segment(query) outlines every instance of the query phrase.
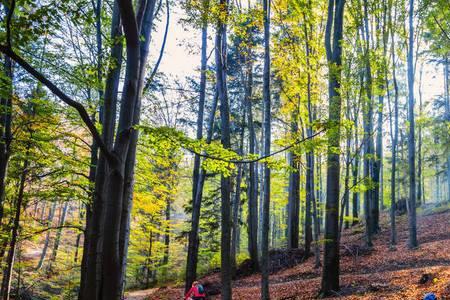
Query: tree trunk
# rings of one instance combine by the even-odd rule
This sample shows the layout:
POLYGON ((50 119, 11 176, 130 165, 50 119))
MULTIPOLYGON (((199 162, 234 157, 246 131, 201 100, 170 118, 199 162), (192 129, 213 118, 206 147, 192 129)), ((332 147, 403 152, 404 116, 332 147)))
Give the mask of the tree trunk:
MULTIPOLYGON (((287 241, 287 245, 288 249, 295 249, 299 247, 299 220, 300 198, 300 158, 295 152, 294 150, 288 153, 289 164, 291 169, 289 176, 289 185, 288 208, 287 241)), ((291 123, 292 137, 297 140, 298 137, 298 127, 297 114, 293 114, 291 123)))
MULTIPOLYGON (((270 85, 270 64, 271 66, 270 57, 270 0, 263 0, 264 42, 264 58, 263 81, 263 95, 264 109, 263 113, 264 141, 263 145, 264 153, 266 156, 270 154, 271 142, 271 108, 270 85)), ((270 300, 269 287, 269 230, 271 186, 270 169, 267 162, 265 162, 263 171, 264 183, 263 187, 264 191, 264 197, 262 202, 261 255, 261 300, 270 300)))
MULTIPOLYGON (((8 253, 3 271, 3 275, 2 284, 0 292, 0 297, 4 300, 9 300, 10 298, 11 283, 15 257, 16 251, 16 246, 18 238, 19 232, 21 211, 23 206, 24 194, 26 179, 28 172, 28 168, 29 162, 27 157, 25 158, 22 169, 17 197, 15 204, 15 211, 11 237, 8 253)), ((26 157, 29 152, 29 145, 26 153, 26 157)))
MULTIPOLYGON (((98 144, 93 140, 91 151, 91 167, 89 175, 89 180, 94 183, 94 189, 92 197, 94 204, 86 206, 86 223, 81 270, 81 275, 79 296, 79 300, 83 300, 98 299, 101 276, 101 244, 103 236, 104 204, 105 200, 104 195, 104 186, 106 174, 106 161, 105 154, 101 152, 97 160, 98 144)), ((101 115, 103 129, 102 136, 105 144, 111 149, 113 143, 116 115, 117 97, 122 63, 123 45, 120 41, 122 36, 122 30, 119 7, 116 0, 113 10, 111 29, 111 40, 119 41, 112 45, 110 57, 116 63, 109 66, 106 79, 103 108, 102 117, 101 115)))
POLYGON ((372 247, 372 235, 377 231, 376 226, 377 220, 378 202, 375 198, 374 187, 374 162, 373 158, 374 154, 374 148, 372 132, 373 132, 373 106, 372 83, 372 73, 370 61, 371 54, 369 26, 368 5, 367 0, 364 0, 364 26, 362 27, 363 35, 363 39, 365 42, 365 48, 364 52, 365 60, 365 90, 367 98, 364 102, 363 118, 364 128, 364 159, 363 172, 364 180, 368 186, 367 190, 364 193, 364 207, 366 222, 366 243, 368 247, 372 247))
MULTIPOLYGON (((418 124, 418 150, 417 148, 418 156, 417 178, 417 204, 419 207, 422 203, 422 197, 423 199, 422 190, 422 167, 423 169, 422 162, 422 124, 418 124)), ((422 88, 422 84, 423 66, 422 66, 420 71, 419 86, 419 116, 422 117, 423 109, 422 88)))
MULTIPOLYGON (((139 130, 133 130, 130 137, 129 148, 127 152, 125 165, 124 178, 124 186, 122 200, 120 227, 118 247, 121 266, 120 271, 121 293, 123 296, 126 282, 126 270, 130 228, 130 218, 132 206, 134 181, 134 174, 136 159, 137 144, 139 135, 139 130)), ((155 12, 155 8, 157 0, 152 0, 148 1, 141 1, 137 17, 138 23, 141 18, 142 24, 138 24, 139 41, 139 51, 137 85, 137 89, 135 95, 135 108, 133 114, 132 126, 138 126, 140 122, 141 106, 141 99, 144 87, 144 81, 146 74, 146 68, 152 34, 154 16, 155 12), (140 8, 145 6, 145 10, 140 8), (142 20, 140 15, 142 11, 142 20)), ((169 22, 169 5, 166 0, 167 22, 169 22)))
MULTIPOLYGON (((258 249, 258 188, 258 164, 254 163, 249 163, 249 178, 248 201, 248 250, 252 264, 252 268, 255 272, 259 270, 258 249)), ((253 66, 250 50, 247 56, 247 67, 246 74, 247 72, 246 89, 246 108, 248 120, 249 138, 249 154, 253 155, 257 153, 256 148, 256 136, 253 118, 252 96, 253 92, 253 66)))
MULTIPOLYGON (((311 216, 306 215, 305 222, 305 252, 307 255, 310 251, 310 244, 312 239, 314 239, 315 268, 320 266, 319 230, 320 227, 318 218, 316 200, 314 190, 315 190, 314 177, 314 153, 312 149, 306 153, 306 159, 307 163, 306 170, 306 184, 305 188, 306 192, 306 210, 307 214, 311 214, 311 205, 312 207, 312 220, 314 224, 314 232, 311 231, 311 226, 308 226, 306 223, 310 222, 311 216)), ((313 129, 312 127, 314 118, 313 114, 312 99, 312 85, 311 74, 312 70, 310 58, 311 54, 311 48, 309 42, 309 35, 314 33, 312 24, 308 26, 305 19, 304 29, 305 35, 306 65, 307 65, 307 101, 308 117, 307 136, 313 136, 313 129)), ((307 1, 308 8, 311 9, 311 1, 307 1)))
POLYGON ((7 171, 10 154, 10 145, 12 138, 11 126, 12 122, 12 99, 13 87, 12 83, 13 79, 12 62, 9 57, 5 56, 3 65, 5 73, 9 81, 8 86, 9 91, 7 91, 9 97, 0 97, 0 106, 2 110, 0 117, 0 135, 1 139, 0 144, 0 227, 3 219, 4 210, 5 188, 5 182, 7 174, 7 171))
MULTIPOLYGON (((226 149, 231 149, 230 130, 230 112, 227 85, 227 31, 226 20, 219 19, 217 28, 215 52, 216 66, 216 77, 218 97, 220 101, 221 133, 221 144, 226 149)), ((222 285, 221 292, 221 296, 223 300, 227 300, 232 299, 231 281, 232 277, 231 252, 231 209, 230 205, 231 197, 231 178, 222 174, 221 177, 221 281, 222 285)), ((220 2, 223 10, 224 16, 228 17, 228 1, 222 0, 220 2)))
POLYGON ((344 10, 345 0, 329 0, 328 5, 328 14, 325 37, 325 45, 329 70, 328 74, 329 80, 328 84, 329 102, 329 122, 333 127, 328 132, 327 169, 326 221, 325 222, 324 265, 322 274, 321 295, 326 296, 330 295, 335 291, 339 291, 339 239, 338 241, 339 230, 338 226, 340 185, 339 183, 340 173, 340 160, 339 155, 333 150, 340 147, 341 96, 340 91, 340 87, 342 60, 342 46, 341 42, 343 34, 344 10))
MULTIPOLYGON (((445 57, 444 62, 444 83, 445 111, 446 115, 444 119, 448 122, 450 119, 450 98, 449 93, 450 95, 449 88, 449 64, 448 57, 445 57)), ((447 197, 447 201, 450 201, 450 151, 447 155, 447 186, 448 192, 447 197)), ((422 139, 421 138, 421 129, 419 126, 419 139, 422 139)), ((421 141, 419 140, 419 146, 421 145, 421 141)), ((420 161, 420 155, 419 157, 419 163, 420 161)), ((419 182, 420 184, 420 176, 419 178, 419 182)), ((419 184, 419 189, 420 189, 420 185, 419 184)), ((419 198, 419 202, 420 204, 420 200, 419 198)))
MULTIPOLYGON (((204 177, 204 171, 200 170, 201 163, 199 154, 194 157, 193 179, 192 208, 191 230, 189 234, 188 249, 188 253, 186 265, 186 272, 185 293, 189 290, 192 284, 195 280, 197 276, 197 266, 199 242, 198 231, 201 205, 204 177)), ((204 110, 205 103, 206 89, 207 54, 207 36, 208 24, 206 18, 207 11, 209 8, 209 0, 203 0, 202 4, 205 11, 203 13, 201 46, 201 63, 200 86, 199 103, 197 119, 197 130, 196 135, 197 139, 201 139, 203 136, 204 110)), ((213 110, 215 113, 215 108, 213 110)))
MULTIPOLYGON (((239 213, 241 205, 241 186, 243 175, 244 170, 243 165, 239 165, 237 171, 235 192, 233 204, 233 211, 232 222, 233 226, 232 229, 231 252, 231 259, 233 271, 233 277, 234 277, 237 265, 236 260, 237 250, 239 242, 240 220, 239 213)), ((244 142, 245 122, 246 113, 245 112, 245 98, 242 104, 243 110, 243 119, 241 131, 240 135, 239 148, 237 152, 239 155, 243 155, 244 142)))
POLYGON ((412 249, 418 247, 416 224, 416 190, 415 157, 415 127, 414 104, 414 68, 413 64, 414 42, 414 29, 413 25, 414 9, 414 0, 409 0, 409 45, 407 61, 408 79, 408 119, 409 123, 408 142, 408 152, 409 174, 409 183, 410 187, 409 194, 408 218, 409 232, 408 247, 412 249))
MULTIPOLYGON (((206 177, 206 172, 202 169, 200 169, 197 191, 196 196, 194 200, 192 210, 191 231, 189 232, 188 253, 188 258, 186 264, 186 277, 185 288, 187 292, 196 278, 196 272, 198 257, 199 240, 198 236, 198 232, 201 208, 201 202, 203 194, 203 189, 206 177)), ((217 89, 214 97, 210 114, 208 122, 207 132, 207 136, 206 141, 208 145, 211 142, 214 128, 215 113, 217 109, 218 100, 217 89)))
POLYGON ((169 261, 169 257, 170 239, 170 230, 171 210, 171 205, 172 199, 168 199, 166 202, 165 215, 165 221, 166 221, 164 233, 164 254, 162 264, 167 267, 169 261))

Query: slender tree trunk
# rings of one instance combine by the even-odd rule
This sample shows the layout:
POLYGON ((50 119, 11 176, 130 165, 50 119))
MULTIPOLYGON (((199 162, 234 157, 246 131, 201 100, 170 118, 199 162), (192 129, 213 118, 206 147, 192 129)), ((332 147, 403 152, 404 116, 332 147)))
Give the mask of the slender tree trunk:
POLYGON ((414 104, 414 68, 413 64, 414 42, 414 28, 413 24, 414 10, 414 0, 409 0, 409 45, 407 61, 408 63, 408 113, 409 128, 408 137, 408 152, 409 174, 409 183, 410 187, 409 194, 409 208, 408 215, 409 235, 408 244, 409 248, 416 248, 418 245, 416 223, 416 190, 415 157, 415 127, 414 104))
POLYGON ((11 126, 12 122, 12 99, 13 87, 12 83, 13 79, 12 62, 9 57, 5 56, 3 65, 5 74, 9 81, 6 93, 10 96, 6 97, 0 97, 0 106, 2 110, 0 117, 0 135, 1 139, 0 144, 0 227, 3 219, 4 210, 5 188, 5 182, 7 174, 7 171, 10 154, 10 145, 12 138, 11 126))
MULTIPOLYGON (((199 241, 198 232, 202 195, 204 176, 204 172, 200 170, 201 163, 200 156, 196 155, 194 159, 193 180, 193 191, 192 195, 193 199, 192 211, 191 230, 189 234, 188 251, 186 266, 186 273, 185 292, 189 290, 197 276, 197 266, 199 241)), ((200 84, 199 105, 197 119, 197 130, 196 135, 197 139, 201 139, 203 136, 204 110, 206 94, 206 82, 207 60, 207 38, 208 24, 206 19, 207 10, 209 7, 209 0, 203 0, 202 4, 205 11, 203 13, 202 32, 201 47, 201 65, 200 84)))
POLYGON ((382 177, 383 155, 383 134, 382 130, 383 120, 383 116, 384 96, 380 94, 378 98, 377 119, 377 123, 376 146, 376 152, 375 159, 373 163, 374 175, 374 199, 376 199, 374 205, 377 205, 378 209, 374 213, 374 221, 375 231, 379 232, 380 228, 379 223, 379 208, 383 206, 382 200, 382 177), (378 206, 377 204, 381 202, 378 206))
MULTIPOLYGON (((446 113, 445 120, 449 121, 450 119, 450 98, 449 93, 450 95, 449 86, 449 63, 447 55, 444 60, 444 85, 445 107, 445 111, 446 113)), ((448 192, 447 197, 447 201, 450 201, 450 151, 447 155, 447 186, 448 192)), ((421 127, 419 127, 419 139, 422 139, 421 138, 421 127)), ((421 145, 421 141, 419 140, 419 146, 421 145)), ((419 163, 420 161, 420 155, 419 157, 419 163)), ((420 176, 419 178, 419 182, 420 184, 420 176)), ((419 189, 420 189, 420 185, 419 184, 419 189)), ((419 198, 419 202, 420 204, 420 200, 419 198)))
POLYGON ((363 176, 369 188, 364 193, 364 206, 366 222, 366 243, 368 247, 372 247, 372 236, 376 231, 376 219, 378 208, 378 200, 374 198, 375 194, 373 185, 376 184, 373 182, 374 176, 374 162, 373 158, 374 154, 373 133, 373 106, 372 83, 372 72, 370 62, 371 55, 370 54, 371 47, 370 42, 368 7, 367 0, 364 0, 364 26, 362 27, 363 35, 363 39, 365 42, 365 48, 364 52, 365 60, 365 90, 367 98, 364 102, 363 120, 364 126, 364 157, 363 176))
MULTIPOLYGON (((258 188, 258 164, 254 163, 249 163, 249 178, 248 201, 248 250, 252 264, 252 269, 255 271, 259 270, 258 249, 258 188)), ((247 67, 246 74, 247 72, 246 89, 246 101, 247 109, 246 107, 248 121, 249 137, 249 154, 253 155, 257 153, 256 148, 256 136, 253 118, 252 96, 253 92, 253 67, 251 55, 251 51, 248 52, 247 59, 247 67)))
POLYGON ((166 225, 165 223, 164 238, 164 254, 162 264, 167 267, 169 260, 170 240, 170 231, 171 211, 171 204, 173 200, 171 199, 167 199, 166 203, 165 214, 165 219, 166 225))
MULTIPOLYGON (((15 211, 11 237, 9 245, 8 253, 3 271, 3 275, 2 284, 0 292, 0 297, 4 300, 9 300, 10 298, 11 283, 14 264, 15 257, 16 253, 16 248, 19 232, 21 212, 22 212, 25 186, 29 163, 28 158, 26 157, 23 163, 22 171, 20 176, 20 180, 17 198, 15 202, 15 211)), ((26 152, 26 156, 28 155, 29 151, 29 145, 26 152)))
POLYGON ((320 155, 318 155, 317 158, 317 165, 316 163, 317 168, 316 173, 317 173, 318 185, 317 196, 318 202, 317 200, 318 206, 318 218, 319 226, 318 228, 319 232, 319 236, 320 236, 324 218, 323 219, 324 214, 323 199, 323 191, 322 170, 322 160, 320 155))
MULTIPOLYGON (((295 249, 299 247, 299 220, 300 198, 300 158, 295 152, 295 150, 288 153, 289 164, 291 168, 291 171, 289 175, 289 187, 288 204, 287 245, 288 249, 295 249)), ((293 138, 298 139, 298 131, 297 114, 293 114, 292 119, 291 125, 292 133, 293 138)))
MULTIPOLYGON (((215 52, 216 60, 216 77, 218 97, 220 101, 221 131, 221 140, 222 146, 226 149, 231 149, 230 132, 230 112, 227 85, 227 27, 226 23, 228 14, 228 0, 221 0, 220 3, 222 7, 224 15, 227 16, 225 20, 219 19, 217 28, 215 52)), ((231 254, 231 209, 230 205, 231 201, 231 178, 222 174, 221 177, 221 277, 222 285, 221 296, 223 300, 227 300, 232 299, 231 281, 232 277, 231 254)))
MULTIPOLYGON (((270 64, 271 66, 270 57, 270 0, 263 0, 264 36, 264 58, 263 81, 263 95, 264 109, 263 114, 264 140, 263 147, 265 155, 269 155, 271 148, 271 108, 270 85, 270 64)), ((261 300, 270 300, 269 287, 269 229, 271 186, 270 169, 267 163, 265 163, 263 171, 264 181, 264 197, 262 203, 261 254, 261 300)))
MULTIPOLYGON (((206 177, 206 172, 202 169, 200 169, 198 185, 197 189, 196 198, 194 199, 192 211, 191 230, 189 234, 188 253, 188 258, 186 268, 186 282, 185 286, 186 292, 191 286, 194 279, 195 281, 198 256, 199 241, 198 236, 198 230, 199 226, 201 202, 203 195, 203 189, 206 177), (195 274, 195 277, 192 277, 192 274, 195 274), (188 279, 188 274, 190 276, 188 279)), ((217 109, 218 100, 217 89, 214 97, 210 114, 208 122, 207 132, 207 136, 206 141, 208 145, 211 142, 214 128, 215 113, 217 109)))
MULTIPOLYGON (((422 137, 422 124, 418 124, 418 150, 417 148, 418 156, 417 178, 417 205, 419 206, 423 203, 422 199, 423 198, 422 191, 422 137)), ((422 66, 420 71, 419 88, 419 116, 422 117, 423 110, 422 99, 422 84, 423 66, 422 66)))
POLYGON ((349 185, 351 162, 350 164, 351 159, 350 146, 350 138, 351 134, 348 134, 346 145, 346 153, 345 166, 344 189, 343 200, 341 208, 340 221, 339 227, 340 229, 340 234, 341 234, 343 227, 343 223, 346 229, 350 228, 349 227, 349 223, 348 219, 349 215, 349 197, 350 193, 349 189, 350 189, 349 185), (344 215, 346 219, 344 224, 344 215))
POLYGON ((339 230, 338 226, 340 185, 339 183, 340 173, 340 160, 339 155, 333 149, 339 148, 340 142, 341 96, 340 91, 340 87, 342 60, 342 44, 345 0, 329 0, 328 5, 328 14, 325 37, 325 45, 329 70, 328 74, 329 78, 328 86, 329 100, 329 122, 333 127, 328 132, 327 173, 326 219, 325 229, 324 260, 324 265, 322 274, 321 295, 327 296, 339 290, 339 239, 338 241, 339 230))
MULTIPOLYGON (((391 181, 391 200, 390 217, 391 229, 390 240, 391 246, 397 245, 397 241, 396 222, 396 194, 398 189, 397 182, 397 168, 399 127, 399 106, 398 102, 399 98, 399 90, 396 75, 396 58, 394 38, 395 33, 392 24, 392 11, 391 13, 392 7, 390 7, 388 17, 389 15, 389 22, 391 25, 390 29, 391 33, 391 43, 392 77, 394 89, 394 101, 393 108, 394 114, 392 117, 392 108, 390 111, 391 135, 392 144, 391 146, 392 152, 391 181), (393 116, 394 120, 391 120, 393 116)), ((389 88, 388 90, 388 102, 390 100, 389 88)), ((387 81, 387 75, 386 78, 387 81)))
MULTIPOLYGON (((233 278, 237 267, 236 259, 236 255, 238 254, 237 248, 238 248, 239 241, 238 239, 240 227, 240 221, 239 214, 241 199, 241 186, 243 175, 243 165, 239 165, 237 171, 235 192, 233 204, 233 214, 232 219, 233 225, 232 229, 231 252, 231 259, 233 271, 233 278)), ((242 156, 243 154, 244 143, 244 139, 245 117, 246 117, 245 110, 245 98, 242 104, 243 110, 243 118, 242 127, 240 135, 239 148, 237 153, 242 156)))
MULTIPOLYGON (((315 190, 314 177, 314 151, 311 150, 306 153, 306 160, 307 164, 306 171, 306 209, 307 215, 311 210, 311 205, 312 207, 312 220, 314 224, 314 231, 311 233, 311 226, 308 227, 305 222, 305 253, 309 252, 309 234, 314 241, 315 267, 319 267, 320 265, 319 231, 319 222, 317 212, 317 208, 314 190, 315 190)), ((313 117, 312 96, 312 84, 311 73, 312 71, 310 57, 312 51, 309 42, 309 35, 314 33, 312 24, 308 26, 305 19, 304 31, 305 33, 305 43, 307 72, 307 99, 308 117, 307 136, 313 136, 313 128, 312 128, 314 116, 313 117)), ((312 1, 307 2, 308 9, 311 9, 312 1)), ((311 218, 310 216, 306 216, 306 223, 311 218)))

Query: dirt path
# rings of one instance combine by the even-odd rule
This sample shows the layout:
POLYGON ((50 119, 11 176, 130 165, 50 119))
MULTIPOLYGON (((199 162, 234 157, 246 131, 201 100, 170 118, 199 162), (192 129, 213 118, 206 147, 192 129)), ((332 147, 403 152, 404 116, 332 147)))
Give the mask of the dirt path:
POLYGON ((126 294, 126 300, 144 300, 153 295, 158 289, 159 288, 153 288, 151 289, 143 290, 131 292, 126 294))

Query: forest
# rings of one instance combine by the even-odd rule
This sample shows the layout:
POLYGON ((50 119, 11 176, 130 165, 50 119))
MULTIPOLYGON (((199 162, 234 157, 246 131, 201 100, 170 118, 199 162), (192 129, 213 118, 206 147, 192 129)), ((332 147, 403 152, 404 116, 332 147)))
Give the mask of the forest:
POLYGON ((0 300, 76 299, 81 300, 166 300, 189 299, 192 287, 210 299, 419 299, 434 296, 450 300, 450 2, 446 0, 35 0, 0 0, 0 300))

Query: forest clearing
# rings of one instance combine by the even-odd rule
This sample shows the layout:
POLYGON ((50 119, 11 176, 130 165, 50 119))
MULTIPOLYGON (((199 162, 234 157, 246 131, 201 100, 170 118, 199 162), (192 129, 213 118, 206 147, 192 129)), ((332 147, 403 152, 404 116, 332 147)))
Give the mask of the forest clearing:
POLYGON ((0 0, 0 300, 89 300, 326 299, 450 299, 450 0, 0 0))

